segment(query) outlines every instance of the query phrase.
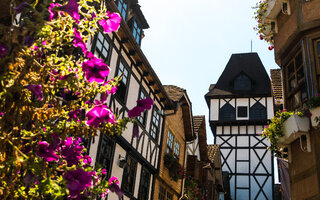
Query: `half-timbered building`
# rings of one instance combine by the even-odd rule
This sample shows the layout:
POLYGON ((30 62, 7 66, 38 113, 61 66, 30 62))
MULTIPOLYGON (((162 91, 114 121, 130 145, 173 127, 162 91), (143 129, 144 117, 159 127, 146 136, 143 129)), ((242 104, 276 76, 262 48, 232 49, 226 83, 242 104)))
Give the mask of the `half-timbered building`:
POLYGON ((273 199, 273 158, 267 149, 268 141, 259 135, 262 131, 267 122, 273 115, 273 100, 271 96, 270 80, 266 71, 257 53, 243 53, 241 54, 233 54, 219 79, 216 84, 210 85, 209 91, 205 96, 209 109, 209 116, 210 126, 215 138, 215 143, 220 145, 222 160, 222 170, 229 172, 231 198, 235 200, 250 199, 273 199))
MULTIPOLYGON (((123 199, 137 199, 146 200, 153 199, 155 183, 155 177, 160 163, 159 160, 163 130, 165 109, 172 109, 172 104, 163 86, 140 48, 141 42, 144 35, 143 30, 149 27, 148 24, 141 11, 137 0, 105 0, 106 5, 109 11, 120 13, 122 19, 120 27, 118 31, 110 34, 105 34, 101 31, 93 38, 89 45, 93 53, 98 57, 103 59, 105 63, 109 65, 111 69, 108 79, 109 80, 117 76, 122 76, 116 94, 108 97, 108 105, 120 118, 128 116, 128 111, 136 105, 136 101, 148 97, 152 98, 154 102, 152 109, 144 112, 138 119, 139 131, 139 138, 133 137, 133 124, 128 124, 127 128, 122 135, 115 135, 111 137, 101 132, 98 137, 91 138, 89 142, 90 155, 92 155, 93 163, 107 169, 107 176, 115 176, 119 179, 122 190, 124 194, 123 199)), ((106 199, 119 199, 115 194, 110 194, 106 199)))

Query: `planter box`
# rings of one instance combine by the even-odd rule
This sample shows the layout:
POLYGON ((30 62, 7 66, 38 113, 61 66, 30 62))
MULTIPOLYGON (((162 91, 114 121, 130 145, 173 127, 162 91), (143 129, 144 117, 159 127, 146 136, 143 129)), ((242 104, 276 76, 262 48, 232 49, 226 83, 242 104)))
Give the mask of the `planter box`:
POLYGON ((297 115, 292 115, 291 117, 286 120, 283 124, 283 130, 284 136, 279 139, 279 144, 283 144, 286 145, 290 144, 295 140, 299 138, 299 137, 303 135, 307 135, 307 139, 309 133, 307 132, 311 129, 310 128, 309 118, 305 117, 302 117, 302 118, 297 115))
POLYGON ((310 111, 312 114, 311 119, 310 117, 312 127, 318 127, 318 122, 315 121, 315 118, 318 117, 320 118, 320 107, 318 107, 310 109, 310 111))

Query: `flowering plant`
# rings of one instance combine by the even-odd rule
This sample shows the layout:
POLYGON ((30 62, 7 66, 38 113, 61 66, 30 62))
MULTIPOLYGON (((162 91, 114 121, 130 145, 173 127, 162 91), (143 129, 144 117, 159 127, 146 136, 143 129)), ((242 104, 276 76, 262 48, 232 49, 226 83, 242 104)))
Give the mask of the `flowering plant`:
POLYGON ((205 196, 203 192, 199 186, 198 185, 196 181, 190 176, 187 176, 185 180, 185 185, 184 192, 185 194, 184 199, 200 200, 204 200, 205 198, 205 196))
MULTIPOLYGON (((125 129, 128 122, 134 122, 134 117, 120 119, 106 104, 107 96, 115 94, 119 78, 107 81, 110 68, 99 58, 94 55, 88 50, 86 45, 100 28, 106 33, 117 31, 121 20, 120 14, 108 12, 104 6, 99 0, 70 0, 66 2, 62 0, 29 0, 20 4, 14 1, 7 7, 13 10, 11 18, 13 22, 0 24, 0 133, 0 159, 1 163, 0 172, 0 199, 87 199, 106 195, 108 191, 115 192, 121 199, 122 193, 119 186, 119 182, 114 176, 109 180, 103 178, 106 173, 105 169, 94 169, 91 165, 91 159, 87 152, 83 141, 96 134, 99 129, 100 133, 119 134, 125 129)), ((138 105, 144 109, 149 109, 153 103, 149 102, 148 106, 138 105)))
POLYGON ((184 176, 184 167, 180 165, 179 160, 171 153, 166 153, 164 156, 164 164, 169 170, 169 174, 172 180, 177 181, 178 179, 182 179, 184 176))
POLYGON ((268 6, 268 0, 261 0, 255 5, 257 6, 253 7, 255 9, 254 16, 255 20, 256 18, 257 24, 254 28, 254 30, 256 30, 258 35, 261 40, 264 40, 270 44, 271 45, 267 48, 270 50, 274 49, 273 48, 274 41, 273 40, 273 33, 271 32, 267 32, 268 26, 270 26, 270 23, 268 23, 264 20, 264 16, 267 10, 268 6))
POLYGON ((267 148, 276 155, 275 156, 282 158, 286 158, 288 156, 285 151, 287 151, 286 150, 278 145, 278 139, 284 136, 283 129, 283 123, 291 116, 295 114, 301 117, 305 116, 305 113, 299 112, 290 112, 286 110, 282 110, 281 112, 277 112, 275 116, 271 119, 269 124, 266 126, 262 132, 261 136, 267 138, 270 142, 270 146, 267 148))

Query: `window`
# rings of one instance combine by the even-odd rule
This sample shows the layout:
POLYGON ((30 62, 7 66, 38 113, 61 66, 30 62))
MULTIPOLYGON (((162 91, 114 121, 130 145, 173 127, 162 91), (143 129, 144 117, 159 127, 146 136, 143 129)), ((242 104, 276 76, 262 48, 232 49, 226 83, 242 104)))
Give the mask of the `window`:
POLYGON ((126 1, 127 0, 119 0, 118 3, 118 9, 120 13, 120 14, 125 21, 126 19, 127 9, 128 7, 126 1))
POLYGON ((316 68, 317 74, 317 78, 318 88, 320 85, 320 76, 319 78, 320 72, 320 38, 319 38, 315 40, 314 45, 314 49, 315 59, 317 64, 316 68))
POLYGON ((150 174, 144 167, 142 170, 140 182, 139 195, 138 199, 141 200, 148 200, 149 192, 150 174))
POLYGON ((239 90, 246 91, 251 90, 251 80, 244 74, 240 74, 234 81, 234 90, 239 90))
POLYGON ((132 33, 134 37, 135 38, 137 43, 140 45, 141 31, 141 29, 138 25, 136 21, 134 21, 133 24, 132 33))
POLYGON ((245 118, 248 117, 247 106, 238 106, 237 109, 237 117, 241 118, 245 118))
POLYGON ((97 38, 94 53, 96 56, 104 60, 105 61, 107 61, 109 55, 110 49, 110 45, 106 38, 105 37, 100 31, 97 36, 97 38))
POLYGON ((98 151, 97 162, 98 164, 102 166, 102 168, 105 168, 107 172, 107 177, 109 177, 111 172, 111 166, 113 158, 114 144, 114 143, 109 137, 104 135, 102 138, 100 146, 100 150, 98 151))
POLYGON ((160 189, 159 187, 159 192, 158 199, 161 200, 173 200, 173 194, 166 190, 164 187, 160 186, 159 185, 160 189))
MULTIPOLYGON (((141 114, 142 115, 137 117, 139 118, 137 118, 140 123, 145 126, 146 120, 147 110, 146 110, 141 114)), ((141 89, 139 95, 139 100, 141 99, 145 99, 147 96, 147 94, 144 89, 141 89)))
POLYGON ((250 116, 249 114, 250 120, 266 120, 267 118, 267 113, 266 108, 260 103, 258 102, 254 104, 250 109, 250 116))
POLYGON ((159 192, 158 199, 161 200, 166 200, 166 191, 162 186, 158 186, 161 188, 159 188, 159 192))
POLYGON ((300 50, 299 52, 295 54, 291 60, 285 65, 284 70, 285 74, 286 94, 286 106, 289 110, 293 110, 304 107, 303 106, 303 104, 305 104, 307 100, 307 91, 305 85, 305 78, 303 60, 302 53, 300 50))
POLYGON ((124 192, 125 191, 131 194, 133 194, 134 190, 135 177, 136 173, 137 163, 131 156, 128 156, 127 159, 127 166, 126 164, 123 174, 122 188, 124 192))
POLYGON ((157 139, 159 130, 160 121, 160 117, 159 110, 154 106, 153 114, 151 123, 150 134, 153 137, 151 138, 157 139))
POLYGON ((176 141, 175 140, 174 151, 174 155, 179 159, 180 148, 180 144, 176 141))
POLYGON ((127 69, 122 62, 123 61, 120 61, 118 71, 117 76, 122 76, 122 78, 120 82, 119 83, 118 88, 116 94, 124 104, 125 102, 125 100, 127 89, 128 80, 129 74, 127 69))
POLYGON ((219 116, 219 120, 227 121, 232 120, 236 120, 236 111, 234 107, 233 107, 228 103, 227 103, 220 109, 219 116))
POLYGON ((180 149, 180 144, 174 136, 170 131, 168 131, 167 144, 167 149, 166 153, 170 153, 173 154, 179 161, 180 149))

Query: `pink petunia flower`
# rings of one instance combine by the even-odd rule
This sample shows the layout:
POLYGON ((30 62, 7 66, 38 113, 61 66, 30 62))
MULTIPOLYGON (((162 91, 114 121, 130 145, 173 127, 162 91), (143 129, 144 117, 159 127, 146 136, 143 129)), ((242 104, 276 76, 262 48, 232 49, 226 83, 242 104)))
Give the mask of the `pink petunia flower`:
POLYGON ((133 128, 133 137, 139 138, 139 128, 138 124, 134 123, 133 128))
POLYGON ((48 143, 45 141, 40 141, 38 145, 38 151, 36 153, 37 156, 42 158, 49 162, 54 161, 58 161, 59 159, 59 157, 56 153, 55 155, 54 149, 50 147, 48 143))
POLYGON ((50 21, 58 16, 58 11, 54 10, 52 10, 56 7, 61 7, 61 4, 57 3, 51 3, 48 8, 49 16, 49 21, 50 21))
POLYGON ((69 171, 65 174, 64 178, 66 181, 69 192, 70 198, 76 199, 80 199, 80 193, 84 190, 92 185, 92 180, 90 172, 86 172, 82 169, 75 169, 77 170, 69 171))
POLYGON ((40 85, 27 85, 26 88, 31 91, 33 95, 35 95, 36 98, 41 101, 42 99, 43 101, 42 86, 40 85))
POLYGON ((152 99, 150 98, 145 98, 147 99, 142 99, 137 101, 137 106, 136 106, 130 110, 129 109, 128 114, 129 118, 133 118, 139 116, 141 116, 141 113, 145 111, 143 110, 147 110, 151 109, 151 108, 154 103, 152 99))
POLYGON ((109 179, 109 189, 111 192, 115 192, 118 196, 120 200, 123 195, 123 192, 121 190, 119 186, 119 182, 117 178, 113 176, 109 179))
POLYGON ((111 110, 105 105, 101 104, 99 105, 97 105, 90 110, 86 115, 87 119, 88 117, 87 125, 92 126, 96 128, 101 124, 106 123, 115 123, 115 117, 111 110))
POLYGON ((75 36, 73 41, 73 45, 76 47, 80 47, 85 55, 86 53, 87 55, 87 48, 85 43, 84 43, 79 31, 78 32, 76 28, 74 28, 74 32, 75 36))
POLYGON ((61 7, 60 10, 61 10, 67 13, 75 20, 76 20, 77 23, 79 23, 80 16, 79 13, 79 3, 78 5, 77 0, 70 0, 67 4, 61 7))
POLYGON ((82 70, 84 71, 86 79, 90 82, 104 83, 105 79, 109 74, 110 70, 109 66, 104 63, 103 60, 96 57, 90 52, 87 55, 89 59, 82 64, 82 70))
POLYGON ((113 32, 118 30, 120 25, 121 19, 120 15, 117 13, 113 13, 107 12, 107 15, 108 19, 103 19, 99 21, 99 24, 103 27, 104 31, 104 32, 109 33, 113 32))

